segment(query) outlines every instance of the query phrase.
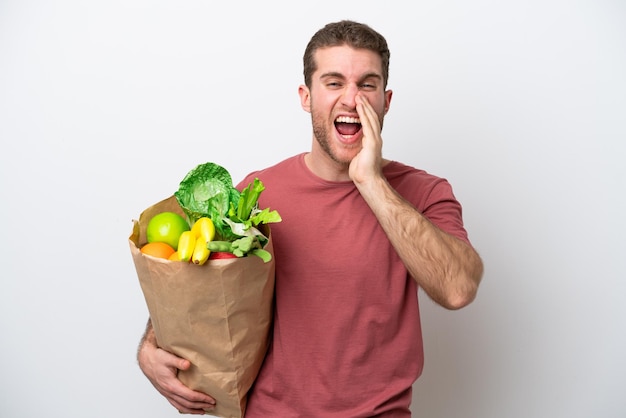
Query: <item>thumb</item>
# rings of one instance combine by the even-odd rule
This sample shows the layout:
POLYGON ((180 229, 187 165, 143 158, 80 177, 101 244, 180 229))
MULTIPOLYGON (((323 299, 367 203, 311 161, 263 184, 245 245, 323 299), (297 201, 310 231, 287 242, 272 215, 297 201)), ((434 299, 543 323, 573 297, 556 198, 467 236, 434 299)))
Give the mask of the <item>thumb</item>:
POLYGON ((187 370, 191 365, 190 361, 185 359, 179 359, 179 361, 177 361, 176 367, 180 370, 187 370))
POLYGON ((191 365, 190 361, 186 359, 180 357, 168 351, 161 349, 157 349, 157 357, 159 360, 155 361, 164 365, 172 369, 187 370, 191 365))

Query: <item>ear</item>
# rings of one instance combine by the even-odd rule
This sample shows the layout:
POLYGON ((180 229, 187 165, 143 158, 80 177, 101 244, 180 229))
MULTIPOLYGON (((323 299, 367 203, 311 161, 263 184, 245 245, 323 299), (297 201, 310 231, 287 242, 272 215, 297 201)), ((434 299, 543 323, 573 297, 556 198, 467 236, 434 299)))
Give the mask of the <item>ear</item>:
POLYGON ((384 94, 385 96, 385 106, 384 113, 386 114, 388 111, 390 107, 390 103, 392 98, 393 93, 392 90, 386 90, 384 94))
POLYGON ((302 109, 309 113, 310 113, 311 109, 310 98, 310 92, 309 88, 304 85, 300 85, 298 89, 298 95, 299 93, 302 109))

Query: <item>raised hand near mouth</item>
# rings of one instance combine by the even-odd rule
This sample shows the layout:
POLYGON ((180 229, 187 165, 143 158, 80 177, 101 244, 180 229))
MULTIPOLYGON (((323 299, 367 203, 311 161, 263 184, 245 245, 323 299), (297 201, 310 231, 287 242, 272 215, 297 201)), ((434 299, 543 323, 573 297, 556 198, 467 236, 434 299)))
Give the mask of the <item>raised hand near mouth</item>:
POLYGON ((356 108, 361 122, 363 134, 361 151, 354 157, 350 164, 349 171, 349 176, 357 185, 382 176, 382 147, 381 126, 379 118, 377 114, 367 99, 359 93, 356 97, 356 108))

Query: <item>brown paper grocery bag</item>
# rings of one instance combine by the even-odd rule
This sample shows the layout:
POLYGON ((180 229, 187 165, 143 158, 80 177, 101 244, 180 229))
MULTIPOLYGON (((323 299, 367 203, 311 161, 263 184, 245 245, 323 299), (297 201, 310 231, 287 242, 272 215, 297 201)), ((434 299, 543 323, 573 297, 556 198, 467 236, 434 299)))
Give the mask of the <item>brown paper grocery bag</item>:
POLYGON ((173 211, 185 216, 173 195, 145 210, 134 224, 129 244, 139 280, 148 308, 158 344, 162 348, 190 361, 192 365, 188 370, 179 372, 179 379, 190 388, 204 392, 216 399, 216 408, 211 414, 222 417, 242 418, 244 414, 246 405, 246 396, 257 375, 266 353, 272 319, 274 280, 274 260, 271 236, 265 248, 272 254, 272 260, 266 263, 258 256, 248 256, 243 258, 210 260, 201 266, 190 263, 164 260, 142 254, 139 249, 146 241, 146 226, 153 215, 165 211, 173 211))

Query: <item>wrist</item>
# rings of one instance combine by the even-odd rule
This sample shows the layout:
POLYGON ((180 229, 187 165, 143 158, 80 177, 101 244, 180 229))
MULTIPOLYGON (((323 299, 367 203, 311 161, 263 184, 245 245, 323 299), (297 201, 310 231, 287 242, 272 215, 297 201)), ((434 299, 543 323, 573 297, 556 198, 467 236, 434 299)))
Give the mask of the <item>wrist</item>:
POLYGON ((359 180, 353 180, 355 185, 361 194, 366 200, 377 199, 385 195, 386 191, 391 187, 388 183, 386 178, 380 173, 375 173, 369 176, 360 178, 359 180))

